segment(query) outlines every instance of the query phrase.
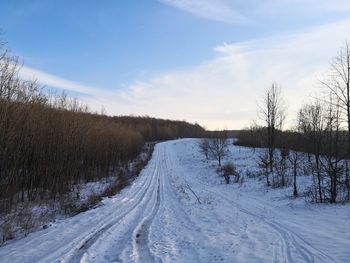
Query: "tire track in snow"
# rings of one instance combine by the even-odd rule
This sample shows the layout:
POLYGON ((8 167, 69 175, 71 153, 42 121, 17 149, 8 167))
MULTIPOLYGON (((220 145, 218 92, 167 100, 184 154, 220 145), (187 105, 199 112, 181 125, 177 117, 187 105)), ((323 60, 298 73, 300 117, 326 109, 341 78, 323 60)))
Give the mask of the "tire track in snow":
POLYGON ((156 256, 156 261, 159 260, 166 262, 178 262, 180 256, 184 262, 203 262, 197 252, 198 246, 197 247, 198 240, 204 240, 205 237, 199 233, 195 222, 191 221, 184 210, 183 205, 179 202, 179 198, 171 182, 171 178, 174 173, 178 173, 173 158, 174 158, 171 144, 165 143, 162 147, 163 152, 161 156, 163 159, 160 163, 160 186, 159 199, 160 201, 157 213, 155 215, 149 227, 148 234, 149 238, 148 242, 151 243, 153 252, 156 256), (185 254, 186 259, 183 258, 185 254))
MULTIPOLYGON (((275 221, 267 221, 267 220, 264 216, 260 216, 256 214, 253 215, 260 217, 263 221, 271 225, 271 227, 280 229, 279 230, 279 231, 284 233, 284 236, 288 235, 290 240, 291 238, 294 242, 294 244, 304 243, 318 253, 315 254, 322 254, 324 258, 324 262, 335 262, 335 260, 329 256, 325 254, 320 250, 314 247, 307 241, 299 235, 293 231, 287 228, 281 224, 275 221)), ((267 203, 262 203, 256 198, 249 196, 249 199, 254 200, 254 202, 258 202, 257 206, 262 207, 265 209, 266 206, 273 210, 274 210, 274 207, 267 203)), ((308 258, 306 254, 304 259, 309 260, 306 262, 315 262, 315 258, 308 258)), ((307 251, 307 250, 304 246, 300 246, 300 251, 307 251)), ((249 211, 245 209, 240 206, 240 209, 249 212, 249 211)), ((232 201, 230 201, 234 203, 236 202, 232 201)), ((238 206, 238 204, 235 205, 238 206)))
POLYGON ((123 212, 119 211, 126 208, 122 207, 103 220, 103 223, 101 224, 86 236, 82 239, 80 239, 78 244, 74 245, 73 249, 67 254, 65 258, 59 261, 62 262, 79 262, 84 256, 84 255, 92 245, 100 239, 106 232, 108 230, 119 223, 121 220, 138 207, 140 203, 144 198, 153 182, 156 174, 157 174, 158 166, 156 165, 153 169, 152 176, 149 177, 146 184, 142 184, 144 185, 136 191, 132 197, 129 197, 133 202, 130 207, 123 212))
MULTIPOLYGON (((133 248, 136 234, 135 233, 140 226, 140 222, 145 222, 144 218, 150 218, 146 213, 150 210, 156 214, 157 210, 156 208, 160 189, 160 164, 159 166, 160 150, 157 146, 153 159, 153 170, 148 177, 151 178, 145 188, 146 189, 142 196, 139 198, 137 204, 120 219, 117 223, 113 225, 106 231, 99 236, 96 241, 91 244, 91 248, 87 249, 81 258, 85 262, 101 262, 127 262, 134 261, 138 258, 133 248), (126 220, 129 224, 125 225, 118 223, 126 220)), ((151 262, 155 261, 148 247, 147 243, 142 248, 143 259, 147 257, 147 262, 151 262)), ((147 242, 147 230, 144 225, 143 234, 139 233, 138 236, 145 237, 147 242)))
MULTIPOLYGON (((163 150, 161 157, 158 153, 157 166, 157 174, 156 172, 157 184, 155 194, 155 203, 151 211, 139 224, 134 231, 133 236, 133 241, 134 253, 136 257, 136 262, 145 262, 149 263, 154 262, 161 262, 161 259, 157 257, 151 252, 149 238, 150 233, 150 229, 155 217, 159 210, 161 204, 161 200, 163 201, 161 197, 163 192, 163 177, 166 169, 164 169, 163 165, 166 161, 166 154, 164 150, 164 145, 162 149, 163 150)), ((158 148, 159 152, 161 150, 158 148)))
MULTIPOLYGON (((167 262, 213 262, 214 258, 208 256, 208 242, 215 242, 220 239, 209 240, 205 235, 205 231, 201 232, 207 225, 199 225, 195 227, 197 221, 191 222, 193 214, 185 218, 188 214, 179 201, 171 177, 175 178, 187 175, 185 170, 180 169, 182 164, 176 157, 171 147, 164 145, 157 147, 147 169, 147 174, 143 174, 122 196, 126 198, 127 202, 123 202, 121 198, 116 198, 117 203, 108 206, 108 210, 101 209, 102 215, 91 213, 96 216, 92 222, 98 222, 98 224, 90 224, 88 228, 77 228, 73 229, 75 235, 70 235, 66 243, 58 242, 51 249, 50 254, 44 254, 37 260, 25 261, 29 262, 121 262, 151 262, 163 260, 167 262), (164 227, 166 223, 173 231, 164 230, 159 232, 159 226, 164 227), (194 260, 183 260, 189 252, 196 256, 191 256, 194 260), (169 257, 170 246, 173 246, 175 252, 169 257), (138 233, 141 241, 136 245, 136 237, 138 233), (161 244, 158 248, 154 246, 159 240, 161 244), (183 243, 188 249, 181 251, 183 243), (136 253, 141 256, 139 258, 133 257, 136 253), (158 233, 157 239, 151 239, 158 233), (60 243, 65 245, 59 247, 60 243), (169 234, 163 238, 164 234, 169 234), (109 257, 104 257, 107 253, 109 257)), ((272 250, 271 261, 278 262, 335 262, 332 258, 326 255, 293 231, 278 222, 270 220, 254 210, 249 211, 217 189, 211 189, 212 185, 204 185, 200 183, 201 188, 197 188, 199 193, 206 191, 217 197, 228 206, 239 210, 237 214, 241 213, 243 219, 253 219, 251 223, 260 222, 278 236, 272 250)), ((39 238, 29 239, 31 247, 38 251, 41 247, 39 242, 49 241, 50 237, 55 238, 53 234, 60 236, 58 231, 50 231, 51 236, 43 240, 39 238), (35 243, 39 244, 35 248, 35 243)), ((29 255, 27 243, 22 245, 27 249, 20 252, 29 255)), ((87 225, 86 220, 78 219, 76 223, 82 222, 87 225)), ((60 227, 64 234, 69 232, 60 227)), ((192 181, 193 186, 199 182, 192 181)), ((24 262, 15 259, 13 262, 24 262)), ((86 216, 92 216, 88 212, 86 216)), ((265 246, 265 242, 260 243, 265 246)))
POLYGON ((151 251, 150 248, 149 241, 149 237, 150 227, 159 209, 160 205, 160 192, 161 190, 160 175, 158 175, 158 185, 156 193, 156 203, 148 217, 144 219, 141 223, 136 229, 134 237, 134 243, 137 260, 139 262, 149 262, 147 263, 156 262, 160 262, 161 260, 154 256, 151 251))
MULTIPOLYGON (((261 215, 255 214, 243 208, 234 201, 219 193, 208 189, 203 189, 203 190, 211 193, 218 196, 224 200, 233 207, 237 209, 241 212, 245 214, 256 218, 260 220, 266 224, 272 229, 279 234, 281 238, 283 255, 284 257, 284 262, 288 262, 291 263, 295 262, 292 252, 291 248, 293 248, 296 253, 303 259, 307 262, 313 263, 314 262, 323 262, 327 263, 332 262, 336 262, 333 258, 327 255, 321 251, 313 247, 312 245, 297 234, 279 223, 272 221, 267 221, 267 219, 261 215)), ((273 253, 273 262, 276 262, 277 258, 277 254, 273 253)))

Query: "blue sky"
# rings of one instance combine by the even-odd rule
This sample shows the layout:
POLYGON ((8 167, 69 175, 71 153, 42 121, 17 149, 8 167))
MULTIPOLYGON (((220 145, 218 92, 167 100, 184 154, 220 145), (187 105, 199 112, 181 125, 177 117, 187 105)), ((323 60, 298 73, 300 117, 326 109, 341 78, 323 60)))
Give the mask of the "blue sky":
POLYGON ((1 0, 0 5, 0 27, 13 52, 23 59, 25 66, 23 72, 23 78, 37 78, 42 84, 77 94, 94 109, 98 109, 103 105, 109 114, 134 114, 197 121, 209 128, 240 128, 248 124, 256 115, 255 105, 263 89, 273 81, 281 83, 289 100, 291 114, 301 102, 296 96, 302 91, 304 95, 311 93, 319 74, 327 68, 329 61, 349 35, 349 23, 350 0, 265 0, 123 0, 87 1, 49 0, 1 0), (259 70, 253 66, 260 64, 259 70))

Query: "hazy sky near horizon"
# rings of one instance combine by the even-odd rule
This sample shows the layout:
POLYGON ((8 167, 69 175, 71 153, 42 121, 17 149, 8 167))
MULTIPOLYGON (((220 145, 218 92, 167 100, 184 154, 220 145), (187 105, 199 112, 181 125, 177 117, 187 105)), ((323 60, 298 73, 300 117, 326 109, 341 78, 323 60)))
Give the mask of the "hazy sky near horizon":
POLYGON ((20 74, 25 78, 34 78, 47 87, 67 90, 72 96, 76 96, 98 111, 103 105, 109 115, 133 114, 184 120, 201 124, 210 129, 224 128, 237 129, 248 125, 256 118, 256 105, 266 88, 273 82, 281 84, 288 110, 288 124, 292 124, 294 115, 298 108, 318 92, 318 81, 328 68, 331 61, 345 41, 350 38, 350 1, 346 0, 137 0, 72 1, 64 0, 1 0, 0 5, 0 26, 11 50, 23 59, 24 66, 20 74))

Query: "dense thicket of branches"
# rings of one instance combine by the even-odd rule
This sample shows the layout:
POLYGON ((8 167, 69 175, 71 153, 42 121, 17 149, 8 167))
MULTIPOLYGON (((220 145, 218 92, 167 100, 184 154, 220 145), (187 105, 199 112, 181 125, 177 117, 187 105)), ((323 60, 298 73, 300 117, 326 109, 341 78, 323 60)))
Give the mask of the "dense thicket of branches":
POLYGON ((204 129, 198 125, 194 125, 181 121, 162 120, 145 117, 111 117, 90 113, 86 107, 81 105, 75 100, 70 99, 65 96, 48 96, 35 81, 22 81, 18 75, 19 67, 17 58, 10 55, 1 44, 0 49, 0 193, 0 210, 4 211, 17 201, 32 200, 39 198, 56 198, 68 191, 78 182, 91 180, 117 174, 115 171, 137 156, 145 142, 151 140, 160 140, 191 136, 196 138, 204 133, 204 129))
POLYGON ((206 136, 206 132, 200 125, 196 124, 191 124, 187 122, 183 121, 178 121, 159 119, 143 116, 117 116, 113 118, 116 123, 127 126, 131 128, 140 132, 145 140, 148 141, 166 140, 171 139, 188 137, 195 138, 202 137, 206 136))

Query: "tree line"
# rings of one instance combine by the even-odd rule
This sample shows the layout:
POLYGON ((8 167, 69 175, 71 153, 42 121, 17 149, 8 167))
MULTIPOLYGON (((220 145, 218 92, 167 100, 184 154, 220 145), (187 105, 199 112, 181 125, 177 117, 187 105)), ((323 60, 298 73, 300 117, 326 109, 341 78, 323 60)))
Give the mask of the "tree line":
POLYGON ((131 117, 127 116, 111 117, 91 112, 87 106, 82 104, 76 99, 70 98, 64 94, 58 96, 49 93, 35 81, 22 80, 19 75, 21 64, 18 57, 12 55, 3 41, 0 45, 0 190, 0 210, 4 212, 9 210, 15 203, 24 201, 49 198, 54 199, 71 190, 75 184, 110 176, 118 176, 118 168, 125 166, 139 154, 145 142, 172 139, 182 137, 198 137, 204 134, 205 130, 197 124, 191 124, 184 121, 176 121, 164 120, 147 117, 131 117))
POLYGON ((198 123, 190 124, 185 121, 179 121, 160 119, 150 117, 146 116, 118 116, 112 118, 118 124, 127 126, 140 132, 145 140, 148 141, 166 140, 178 138, 193 138, 204 137, 208 132, 202 127, 198 123))
POLYGON ((298 123, 291 129, 287 130, 283 129, 286 113, 286 109, 280 86, 274 83, 266 91, 261 102, 258 106, 259 117, 262 125, 253 124, 250 128, 239 131, 237 144, 252 147, 260 147, 264 149, 259 157, 259 165, 262 169, 268 186, 281 187, 287 185, 286 176, 287 167, 292 168, 293 180, 293 196, 299 196, 296 182, 298 173, 302 170, 306 174, 312 176, 313 185, 308 190, 308 195, 313 202, 328 202, 333 203, 350 201, 350 169, 349 165, 350 151, 350 44, 346 42, 331 64, 329 72, 321 83, 323 87, 322 92, 319 97, 301 107, 296 117, 298 123))

